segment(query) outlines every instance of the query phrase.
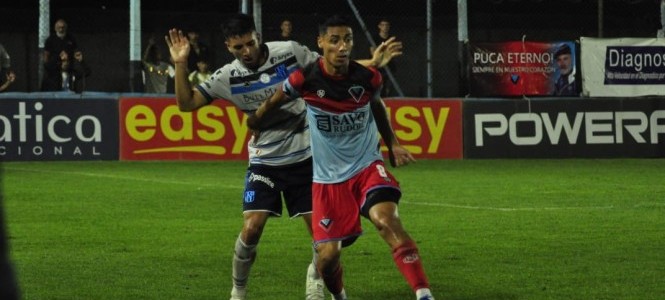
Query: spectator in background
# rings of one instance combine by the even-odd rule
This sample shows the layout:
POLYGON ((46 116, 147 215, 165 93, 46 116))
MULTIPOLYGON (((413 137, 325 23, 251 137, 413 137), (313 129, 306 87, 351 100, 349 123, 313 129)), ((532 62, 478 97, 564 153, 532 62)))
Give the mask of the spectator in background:
POLYGON ((45 42, 43 54, 43 60, 45 64, 50 62, 54 59, 57 60, 60 56, 62 52, 66 52, 68 57, 73 57, 74 50, 78 48, 77 42, 72 35, 68 33, 68 26, 64 19, 58 19, 54 25, 54 29, 55 35, 50 35, 45 42))
MULTIPOLYGON (((397 71, 395 60, 391 60, 389 64, 379 69, 380 72, 383 78, 384 85, 380 95, 381 97, 385 97, 394 96, 394 89, 393 84, 391 80, 388 75, 387 70, 389 70, 394 75, 397 71)), ((390 22, 385 18, 380 20, 377 26, 378 32, 374 38, 375 45, 379 45, 386 41, 390 38, 390 22)), ((375 47, 370 47, 370 53, 374 53, 375 47)))
POLYGON ((295 40, 295 39, 292 34, 293 34, 293 29, 292 22, 288 19, 283 19, 280 25, 280 33, 276 40, 279 41, 284 41, 295 40))
POLYGON ((579 93, 575 78, 576 72, 574 63, 572 59, 572 54, 570 46, 564 43, 555 53, 554 57, 560 74, 555 84, 555 88, 554 95, 559 96, 577 96, 579 93))
POLYGON ((210 57, 211 59, 209 48, 206 44, 200 41, 200 35, 197 29, 191 29, 187 34, 188 39, 190 44, 190 55, 188 58, 188 68, 190 72, 194 71, 198 69, 197 65, 202 59, 210 63, 210 57))
POLYGON ((161 50, 155 43, 154 37, 151 37, 145 50, 143 59, 144 73, 144 86, 145 84, 144 92, 149 93, 167 93, 167 83, 169 78, 173 78, 175 74, 173 66, 163 60, 161 50))
POLYGON ((71 73, 72 71, 72 83, 73 91, 77 93, 81 93, 85 90, 86 84, 86 78, 91 75, 91 69, 85 61, 83 55, 82 51, 79 49, 74 49, 74 59, 72 62, 71 73))
POLYGON ((188 78, 190 83, 193 87, 198 85, 206 81, 210 77, 212 73, 210 71, 209 64, 205 58, 200 57, 196 63, 197 69, 189 74, 188 78))
POLYGON ((45 76, 42 83, 42 91, 73 91, 77 93, 82 93, 85 88, 86 77, 90 76, 91 72, 90 68, 84 60, 82 51, 79 49, 73 49, 73 59, 68 55, 66 51, 61 52, 58 59, 51 59, 48 63, 44 64, 45 70, 45 76))
POLYGON ((0 44, 0 92, 5 91, 15 80, 15 75, 11 68, 11 63, 10 56, 2 44, 0 44))

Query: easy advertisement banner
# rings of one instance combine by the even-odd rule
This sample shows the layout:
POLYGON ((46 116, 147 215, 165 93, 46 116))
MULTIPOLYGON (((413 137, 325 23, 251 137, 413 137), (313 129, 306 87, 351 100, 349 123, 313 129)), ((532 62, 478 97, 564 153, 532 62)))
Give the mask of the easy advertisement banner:
POLYGON ((628 97, 658 95, 665 95, 665 39, 647 38, 619 38, 609 39, 581 37, 583 90, 584 96, 597 97, 628 97))
MULTIPOLYGON (((463 155, 462 142, 462 100, 456 100, 432 99, 428 100, 401 98, 399 99, 386 99, 386 104, 388 113, 397 138, 401 144, 413 154, 415 158, 436 159, 461 159, 463 155)), ((383 152, 387 153, 387 147, 382 147, 383 152)))
MULTIPOLYGON (((193 112, 180 112, 174 98, 120 98, 120 160, 158 160, 162 159, 179 160, 194 160, 247 159, 246 144, 251 134, 246 125, 246 116, 228 101, 218 100, 193 112)), ((462 109, 461 100, 440 100, 392 99, 386 101, 387 109, 398 140, 418 158, 462 158, 462 109)))
POLYGON ((547 42, 535 42, 509 41, 511 42, 487 43, 470 43, 469 47, 468 60, 470 65, 469 76, 469 90, 471 95, 475 97, 492 96, 579 96, 580 92, 579 85, 576 80, 576 44, 571 41, 547 42))
POLYGON ((606 98, 587 101, 568 99, 546 99, 528 102, 524 100, 497 100, 467 99, 464 104, 464 138, 465 158, 601 158, 624 157, 665 157, 665 99, 618 99, 606 98))
POLYGON ((76 160, 118 160, 118 108, 116 99, 41 99, 37 100, 19 99, 1 99, 0 104, 0 158, 5 161, 33 161, 46 160, 50 161, 59 160, 67 161, 76 160))

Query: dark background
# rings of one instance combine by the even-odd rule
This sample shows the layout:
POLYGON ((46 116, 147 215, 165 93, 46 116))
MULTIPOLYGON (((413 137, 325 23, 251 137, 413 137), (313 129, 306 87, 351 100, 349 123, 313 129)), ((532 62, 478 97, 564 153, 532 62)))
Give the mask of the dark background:
MULTIPOLYGON (((468 0, 469 39, 478 42, 518 40, 541 41, 577 40, 582 36, 597 37, 599 33, 598 2, 594 0, 468 0)), ((92 76, 88 78, 86 91, 125 92, 130 90, 129 75, 129 1, 50 0, 51 28, 56 19, 63 18, 68 22, 70 33, 74 35, 84 52, 84 56, 92 68, 92 76)), ((355 4, 370 31, 375 34, 377 24, 381 17, 386 17, 391 21, 392 33, 404 42, 406 48, 403 56, 397 59, 398 69, 395 75, 405 94, 414 97, 425 97, 427 92, 426 63, 426 1, 368 0, 355 0, 355 4)), ((220 35, 219 25, 224 18, 240 10, 240 0, 211 0, 165 1, 143 0, 142 4, 142 32, 143 48, 149 36, 156 36, 165 56, 167 51, 163 38, 168 28, 195 28, 201 32, 201 39, 214 50, 213 67, 219 67, 231 59, 220 35)), ((0 41, 10 53, 17 81, 8 91, 29 92, 38 90, 38 32, 39 9, 38 0, 4 1, 0 8, 0 41)), ((435 97, 465 96, 465 83, 460 77, 459 47, 457 25, 457 0, 434 0, 432 5, 433 31, 433 91, 435 97)), ((284 18, 290 18, 294 26, 294 32, 300 42, 312 46, 316 45, 316 24, 323 18, 335 13, 354 16, 346 0, 313 1, 309 0, 263 0, 263 33, 266 41, 278 34, 280 21, 284 18)), ((660 25, 660 0, 604 0, 602 37, 655 37, 660 25)), ((369 43, 359 24, 355 30, 355 57, 362 58, 369 56, 369 43)))

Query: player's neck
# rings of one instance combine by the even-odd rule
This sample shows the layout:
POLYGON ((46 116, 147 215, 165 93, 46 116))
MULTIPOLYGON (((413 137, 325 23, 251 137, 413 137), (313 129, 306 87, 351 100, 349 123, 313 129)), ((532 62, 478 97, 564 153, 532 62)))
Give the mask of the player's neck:
POLYGON ((348 64, 347 64, 336 66, 326 62, 323 63, 323 68, 325 72, 329 75, 334 76, 343 76, 347 74, 348 72, 348 64))

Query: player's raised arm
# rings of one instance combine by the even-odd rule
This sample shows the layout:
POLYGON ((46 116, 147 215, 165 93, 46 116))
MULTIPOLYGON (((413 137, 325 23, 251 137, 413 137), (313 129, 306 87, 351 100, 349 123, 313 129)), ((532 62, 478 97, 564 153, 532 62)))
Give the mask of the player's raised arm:
POLYGON ((365 66, 369 66, 373 67, 378 68, 384 67, 386 65, 395 57, 402 55, 402 42, 396 40, 396 37, 391 37, 391 38, 382 43, 378 45, 374 51, 371 59, 361 60, 356 61, 365 66))
POLYGON ((284 103, 291 99, 284 93, 282 89, 277 89, 277 91, 268 99, 263 102, 259 107, 254 114, 247 118, 247 122, 248 128, 254 130, 258 130, 261 128, 261 124, 266 115, 270 115, 274 109, 278 107, 283 103, 284 103))
POLYGON ((415 159, 410 152, 400 145, 395 135, 392 127, 390 123, 384 102, 380 97, 376 97, 370 104, 376 123, 378 130, 388 149, 389 153, 389 158, 391 166, 396 167, 403 166, 415 161, 415 159))
POLYGON ((188 79, 189 71, 187 66, 190 49, 190 44, 188 40, 184 35, 182 31, 174 28, 169 30, 168 34, 165 38, 173 62, 175 66, 175 88, 176 100, 181 111, 191 111, 208 103, 203 95, 196 90, 193 90, 188 79))

